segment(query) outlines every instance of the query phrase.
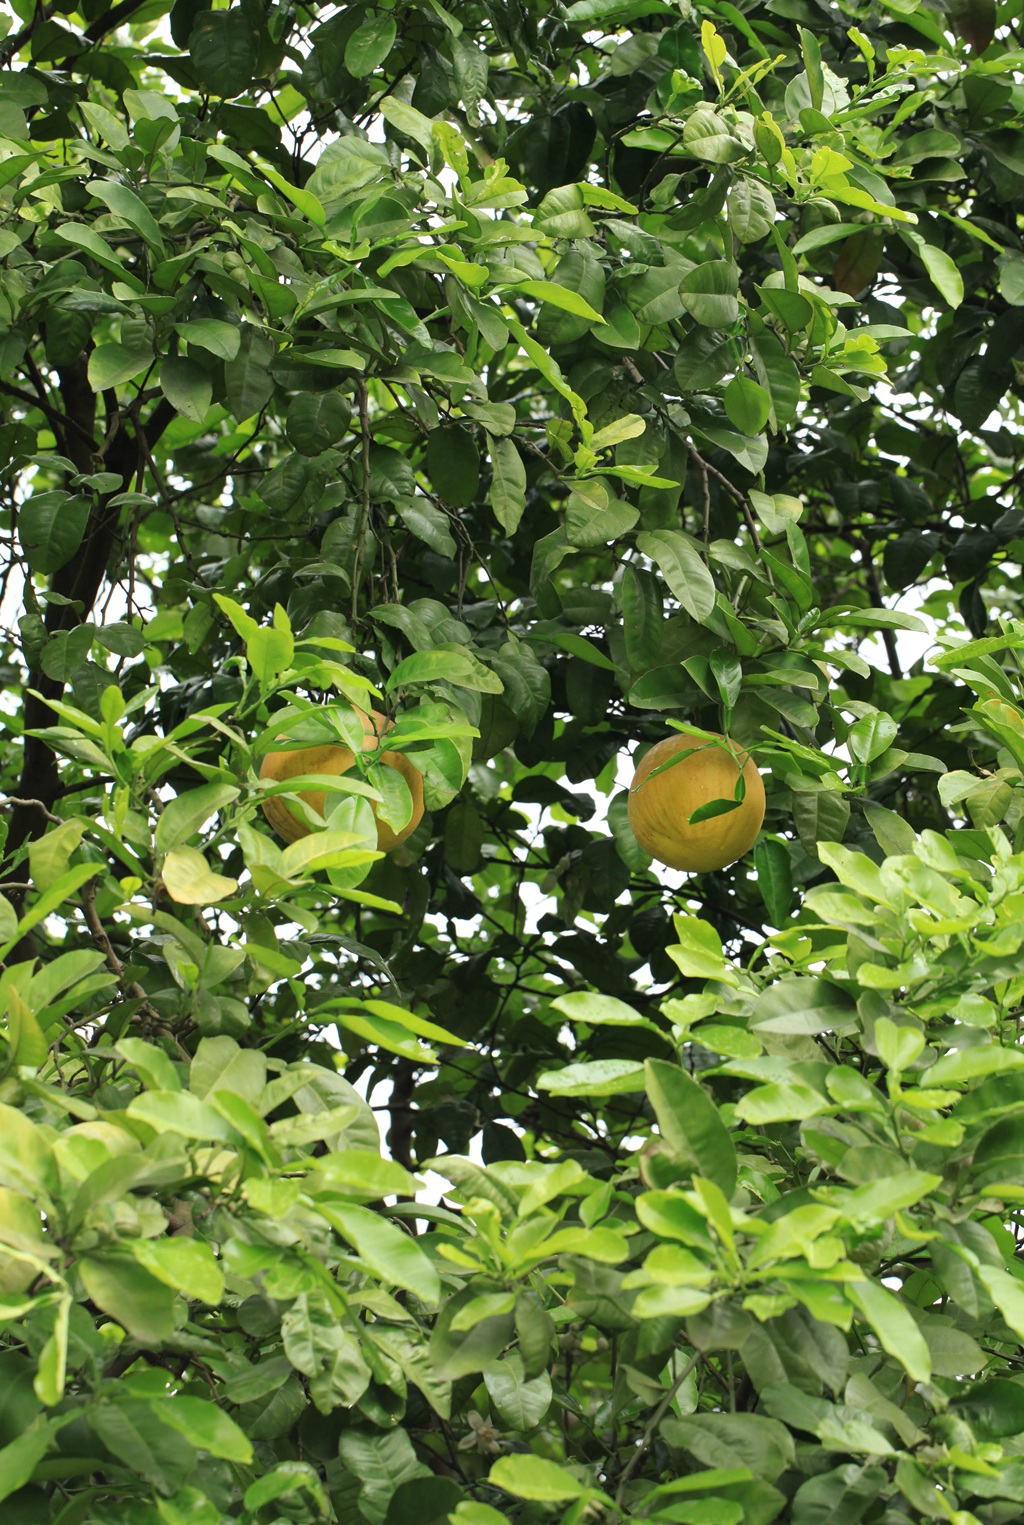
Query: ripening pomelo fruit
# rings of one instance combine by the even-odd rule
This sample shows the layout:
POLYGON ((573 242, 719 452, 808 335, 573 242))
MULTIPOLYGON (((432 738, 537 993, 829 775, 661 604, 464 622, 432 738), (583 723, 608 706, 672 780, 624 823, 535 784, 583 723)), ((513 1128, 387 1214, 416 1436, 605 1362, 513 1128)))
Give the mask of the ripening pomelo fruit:
POLYGON ((754 845, 764 817, 765 797, 763 782, 752 757, 738 751, 746 791, 737 809, 691 824, 690 816, 713 800, 733 800, 738 776, 737 761, 721 743, 725 738, 708 732, 709 744, 680 733, 653 746, 638 764, 628 795, 628 820, 639 845, 651 856, 668 867, 689 872, 704 872, 720 869, 738 860, 754 845), (683 750, 691 754, 653 778, 653 770, 683 750))
MULTIPOLYGON (((348 746, 326 744, 294 750, 267 752, 262 763, 259 777, 282 781, 301 775, 316 774, 339 776, 354 766, 355 756, 348 746)), ((396 770, 405 781, 412 797, 413 807, 410 821, 398 833, 377 817, 378 850, 389 853, 409 837, 420 823, 424 812, 423 776, 403 752, 385 751, 379 755, 379 762, 396 770)), ((311 828, 294 814, 283 797, 271 795, 262 805, 265 815, 275 832, 288 843, 310 834, 311 828)), ((363 752, 375 752, 380 738, 392 725, 383 715, 374 711, 362 717, 366 733, 363 745, 363 752)), ((325 790, 301 790, 299 797, 318 813, 324 816, 327 794, 325 790)))

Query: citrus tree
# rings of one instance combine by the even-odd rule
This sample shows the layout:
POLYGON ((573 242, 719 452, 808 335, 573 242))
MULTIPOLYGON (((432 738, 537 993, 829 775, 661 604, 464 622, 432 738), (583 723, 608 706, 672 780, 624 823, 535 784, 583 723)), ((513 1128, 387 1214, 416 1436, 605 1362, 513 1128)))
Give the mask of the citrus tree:
POLYGON ((1017 1249, 1024 1187, 1024 697, 1021 612, 1024 121, 1019 8, 992 0, 731 0, 219 5, 194 0, 11 0, 0 50, 0 364, 5 712, 0 927, 0 1505, 5 1525, 443 1525, 640 1520, 666 1525, 1002 1525, 1024 1506, 1024 1272, 1017 1249), (675 840, 699 829, 718 845, 697 862, 675 840))

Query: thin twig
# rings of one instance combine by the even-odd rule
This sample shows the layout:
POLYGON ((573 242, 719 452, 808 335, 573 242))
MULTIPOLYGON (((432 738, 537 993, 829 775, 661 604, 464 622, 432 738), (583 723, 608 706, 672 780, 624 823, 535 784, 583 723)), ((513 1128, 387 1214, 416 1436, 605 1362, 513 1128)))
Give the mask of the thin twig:
POLYGON ((52 813, 43 801, 33 798, 24 798, 12 796, 7 796, 0 803, 0 808, 18 807, 23 808, 35 808, 42 812, 47 821, 56 824, 63 824, 62 818, 52 813))
POLYGON ((702 457, 697 456, 697 463, 701 474, 703 494, 703 560, 707 566, 709 559, 708 549, 709 545, 711 503, 710 498, 709 477, 707 464, 702 457))
POLYGON ((621 1506, 626 1485, 648 1448, 655 1433, 681 1386, 696 1366, 700 1358, 700 1353, 696 1352, 685 1368, 676 1378, 657 1406, 646 1426, 640 1441, 629 1460, 621 1476, 616 1496, 616 1505, 621 1506))
MULTIPOLYGON (((885 608, 879 577, 872 554, 872 549, 867 536, 863 536, 862 555, 869 591, 877 607, 885 608)), ((897 645, 893 631, 884 626, 881 633, 892 676, 898 680, 904 678, 897 645)))
POLYGON ((125 969, 114 950, 107 933, 95 909, 95 887, 88 882, 79 893, 86 922, 95 945, 103 955, 108 969, 115 977, 124 996, 140 1001, 140 1012, 151 1021, 162 1023, 160 1015, 148 1000, 145 990, 138 982, 126 980, 125 969))
MULTIPOLYGON (((714 477, 726 490, 740 508, 748 528, 757 555, 761 557, 762 547, 754 516, 745 493, 711 463, 706 460, 692 443, 687 442, 687 451, 703 473, 707 473, 714 477)), ((769 565, 765 564, 765 571, 769 582, 774 588, 774 583, 769 565)))

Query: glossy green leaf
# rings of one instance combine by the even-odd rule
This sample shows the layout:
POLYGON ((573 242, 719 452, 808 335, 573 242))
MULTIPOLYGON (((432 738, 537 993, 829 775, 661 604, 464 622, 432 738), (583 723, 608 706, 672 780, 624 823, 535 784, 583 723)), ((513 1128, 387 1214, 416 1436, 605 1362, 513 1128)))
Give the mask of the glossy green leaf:
POLYGON ((661 1136, 679 1156, 692 1163, 694 1169, 721 1188, 727 1198, 735 1189, 737 1165, 735 1148, 714 1104, 702 1087, 683 1070, 662 1060, 650 1059, 645 1064, 646 1091, 657 1118, 661 1136))
POLYGON ((212 871, 203 855, 195 848, 178 846, 169 851, 164 861, 162 873, 164 883, 171 898, 180 904, 209 905, 224 899, 235 893, 238 884, 235 880, 212 871))
POLYGON ((673 595, 695 620, 702 621, 709 616, 714 606, 715 596, 714 582, 694 543, 680 532, 671 530, 645 531, 637 537, 637 548, 657 565, 673 595))
POLYGON ((436 1269, 412 1237, 377 1214, 359 1206, 330 1206, 320 1203, 319 1211, 354 1247, 360 1259, 386 1284, 399 1287, 414 1293, 427 1303, 436 1301, 440 1293, 440 1283, 436 1269))
POLYGON ((18 513, 18 531, 22 549, 32 570, 46 574, 57 571, 71 560, 81 544, 89 518, 89 501, 81 496, 72 496, 62 490, 31 495, 18 513))

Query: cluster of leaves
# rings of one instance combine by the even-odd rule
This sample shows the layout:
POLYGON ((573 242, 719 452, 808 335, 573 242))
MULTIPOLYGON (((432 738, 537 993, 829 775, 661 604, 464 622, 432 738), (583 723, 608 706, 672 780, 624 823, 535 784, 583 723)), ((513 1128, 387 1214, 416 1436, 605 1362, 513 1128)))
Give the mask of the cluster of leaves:
POLYGON ((1024 749, 1019 610, 1024 163, 1016 17, 984 0, 939 4, 610 0, 203 6, 199 0, 14 0, 0 47, 0 523, 19 628, 4 632, 6 833, 0 928, 0 1503, 6 1525, 252 1525, 358 1519, 368 1525, 471 1525, 626 1517, 684 1525, 1003 1524, 1024 1506, 1020 1261, 1024 749), (661 738, 667 726, 723 729, 766 768, 766 826, 749 865, 668 887, 629 834, 621 769, 628 744, 661 738), (259 772, 270 749, 348 745, 360 763, 327 785, 324 818, 259 772), (411 801, 397 774, 360 748, 371 708, 424 779, 425 819, 385 860, 372 814, 400 829, 411 801), (313 830, 283 847, 260 812, 278 794, 313 830), (929 667, 906 654, 924 628, 942 637, 929 667))
MULTIPOLYGON (((1019 1343, 1024 1337, 1024 1282, 1010 1229, 1021 1197, 1020 964, 1024 863, 998 827, 916 835, 898 816, 878 809, 878 842, 898 848, 880 861, 833 843, 819 846, 837 882, 810 890, 800 917, 747 968, 726 957, 710 922, 680 915, 669 952, 688 988, 648 1017, 614 997, 575 991, 550 1003, 584 1057, 595 1033, 627 1034, 641 1059, 579 1059, 540 1075, 538 1090, 604 1116, 590 1141, 484 1166, 454 1152, 426 1162, 446 1179, 444 1207, 414 1200, 424 1183, 381 1151, 374 1115, 334 1062, 279 1058, 223 1035, 175 1045, 151 1008, 152 1037, 118 1036, 117 1014, 93 1034, 61 1018, 98 1002, 114 979, 97 950, 8 965, 2 983, 9 1016, 0 1135, 0 1313, 14 1337, 2 1353, 0 1480, 7 1518, 158 1522, 450 1518, 460 1525, 546 1518, 552 1504, 668 1522, 934 1518, 966 1524, 1013 1519, 1021 1507, 1019 1343)), ((458 1040, 398 1007, 372 1000, 336 1015, 341 1028, 376 1021, 409 1043, 458 1040)), ((161 913, 166 960, 185 986, 202 974, 190 957, 239 966, 246 951, 205 946, 161 913)))

